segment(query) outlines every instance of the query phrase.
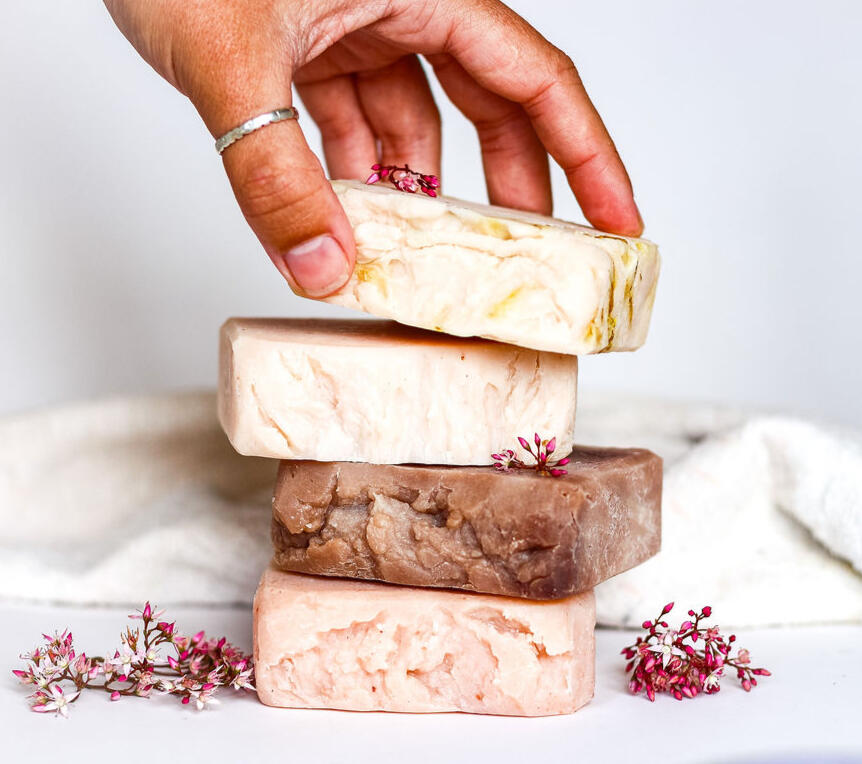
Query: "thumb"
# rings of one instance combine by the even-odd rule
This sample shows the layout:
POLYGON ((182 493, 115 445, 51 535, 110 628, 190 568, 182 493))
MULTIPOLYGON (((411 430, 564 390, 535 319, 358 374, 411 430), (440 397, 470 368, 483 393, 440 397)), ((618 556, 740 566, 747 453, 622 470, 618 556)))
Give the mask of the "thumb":
MULTIPOLYGON (((228 147, 222 155, 226 171, 243 214, 275 265, 297 293, 308 297, 323 297, 341 288, 351 275, 355 261, 355 249, 351 227, 318 159, 309 147, 295 118, 262 127, 228 147)), ((259 113, 241 116, 237 124, 259 113)))

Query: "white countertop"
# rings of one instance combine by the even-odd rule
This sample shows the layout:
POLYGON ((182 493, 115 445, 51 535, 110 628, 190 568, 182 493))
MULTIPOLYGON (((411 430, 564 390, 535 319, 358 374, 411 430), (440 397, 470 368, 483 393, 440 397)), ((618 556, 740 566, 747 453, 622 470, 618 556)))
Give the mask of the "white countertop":
MULTIPOLYGON (((627 693, 620 649, 634 639, 632 632, 598 630, 597 691, 593 703, 572 716, 531 719, 454 714, 418 715, 272 709, 258 703, 253 693, 243 697, 224 692, 220 706, 200 713, 182 706, 174 698, 126 699, 112 704, 103 693, 84 693, 66 720, 29 712, 25 691, 10 674, 18 654, 37 645, 41 632, 70 627, 79 648, 96 654, 114 646, 127 622, 124 610, 0 604, 0 653, 4 675, 0 682, 0 761, 59 762, 156 761, 161 754, 173 761, 220 762, 259 761, 265 757, 288 762, 406 762, 444 764, 459 762, 683 762, 862 761, 862 626, 813 627, 742 631, 738 643, 750 649, 754 662, 774 672, 747 696, 729 676, 719 694, 681 702, 662 696, 653 704, 627 693)), ((203 628, 212 636, 223 634, 246 650, 251 644, 251 613, 244 609, 176 608, 167 612, 185 634, 203 628)))

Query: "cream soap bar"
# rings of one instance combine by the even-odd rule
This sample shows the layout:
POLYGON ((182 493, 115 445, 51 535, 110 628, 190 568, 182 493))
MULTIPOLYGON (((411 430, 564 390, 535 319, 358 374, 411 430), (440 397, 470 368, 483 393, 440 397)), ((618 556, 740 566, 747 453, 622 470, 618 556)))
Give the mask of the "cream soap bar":
POLYGON ((219 418, 234 448, 242 454, 296 460, 473 465, 492 464, 491 454, 524 432, 558 437, 557 452, 566 454, 572 445, 576 404, 577 358, 570 356, 529 350, 474 338, 464 339, 422 331, 390 322, 361 320, 231 319, 222 326, 220 344, 219 418))
POLYGON ((595 611, 593 590, 554 602, 534 602, 497 596, 405 587, 287 573, 270 568, 263 575, 254 601, 254 651, 257 692, 262 702, 270 706, 404 712, 465 712, 506 715, 535 716, 572 713, 593 697, 595 677, 595 611))
POLYGON ((633 350, 645 342, 659 271, 658 248, 649 241, 602 233, 587 227, 539 215, 441 197, 437 199, 353 181, 333 181, 334 188, 352 224, 357 247, 357 262, 354 274, 342 290, 326 299, 330 302, 419 327, 460 336, 479 336, 525 347, 570 354, 633 350))

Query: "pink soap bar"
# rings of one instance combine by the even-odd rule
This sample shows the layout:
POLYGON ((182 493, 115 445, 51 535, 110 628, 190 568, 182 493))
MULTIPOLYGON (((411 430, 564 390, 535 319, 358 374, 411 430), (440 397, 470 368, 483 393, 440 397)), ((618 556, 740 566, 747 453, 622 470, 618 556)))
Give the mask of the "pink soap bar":
POLYGON ((309 576, 269 569, 263 574, 254 602, 254 645, 257 693, 264 704, 282 707, 407 712, 460 712, 528 716, 572 713, 593 698, 595 678, 595 605, 592 591, 549 602, 435 589, 420 589, 361 581, 309 576))

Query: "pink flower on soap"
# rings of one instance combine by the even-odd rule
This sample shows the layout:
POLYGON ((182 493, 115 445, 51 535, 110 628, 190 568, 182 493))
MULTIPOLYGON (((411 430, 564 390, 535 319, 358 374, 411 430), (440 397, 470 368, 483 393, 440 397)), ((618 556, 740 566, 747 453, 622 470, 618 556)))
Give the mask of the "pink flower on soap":
POLYGON ((397 190, 408 193, 414 193, 421 191, 431 197, 436 197, 440 182, 437 176, 414 171, 409 166, 383 165, 376 163, 372 166, 372 174, 364 181, 370 185, 387 179, 397 190))
POLYGON ((517 458, 514 451, 510 449, 503 450, 498 453, 491 454, 496 469, 503 472, 508 472, 513 469, 531 469, 545 476, 560 477, 568 473, 562 467, 570 462, 568 457, 552 461, 551 456, 556 449, 556 438, 543 439, 535 432, 533 439, 536 450, 526 438, 520 436, 516 438, 521 448, 529 454, 535 461, 535 465, 529 465, 517 458))

